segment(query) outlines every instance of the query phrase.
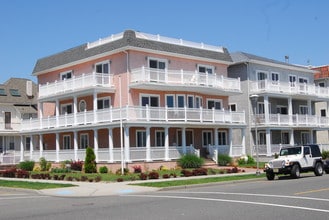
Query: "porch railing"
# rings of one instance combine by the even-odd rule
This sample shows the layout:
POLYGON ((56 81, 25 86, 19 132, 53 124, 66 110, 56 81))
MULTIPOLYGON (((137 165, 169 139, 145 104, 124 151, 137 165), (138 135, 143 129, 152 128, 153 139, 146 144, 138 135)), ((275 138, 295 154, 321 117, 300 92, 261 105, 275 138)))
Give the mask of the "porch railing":
POLYGON ((227 91, 232 91, 241 92, 240 79, 224 77, 223 75, 209 74, 205 73, 201 73, 190 71, 178 70, 156 69, 141 67, 143 68, 138 68, 131 71, 130 78, 130 83, 146 83, 144 82, 152 83, 156 83, 164 85, 164 84, 180 86, 178 85, 188 86, 186 85, 193 86, 199 86, 215 88, 227 91))
POLYGON ((67 92, 72 91, 80 90, 86 88, 97 87, 101 86, 104 87, 112 87, 113 85, 113 75, 111 74, 93 73, 87 73, 89 74, 84 74, 76 76, 71 77, 73 78, 52 82, 53 83, 48 83, 41 85, 39 85, 39 98, 42 98, 54 95, 62 94, 67 92))
POLYGON ((149 122, 153 121, 158 122, 194 122, 207 123, 230 124, 245 124, 245 112, 235 112, 222 110, 195 108, 178 108, 156 107, 152 107, 144 106, 140 107, 132 106, 127 106, 122 108, 112 108, 94 111, 88 111, 70 114, 55 116, 51 116, 46 118, 42 118, 23 120, 21 127, 22 131, 65 127, 70 126, 86 125, 87 124, 108 123, 117 122, 121 120, 128 121, 145 121, 149 122))
POLYGON ((278 82, 276 81, 274 82, 270 80, 258 80, 260 81, 255 81, 251 82, 251 87, 250 85, 251 92, 267 92, 283 94, 294 95, 307 95, 320 97, 324 98, 328 98, 329 96, 329 88, 327 87, 323 87, 317 86, 313 84, 308 83, 286 82, 278 82))

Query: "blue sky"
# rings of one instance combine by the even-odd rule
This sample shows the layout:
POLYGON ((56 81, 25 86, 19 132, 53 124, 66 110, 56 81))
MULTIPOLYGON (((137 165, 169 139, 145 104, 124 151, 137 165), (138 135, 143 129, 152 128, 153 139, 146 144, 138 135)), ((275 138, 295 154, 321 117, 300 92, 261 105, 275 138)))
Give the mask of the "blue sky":
POLYGON ((148 0, 31 0, 0 0, 0 40, 1 44, 0 57, 0 84, 12 77, 30 78, 36 82, 36 78, 31 75, 37 59, 57 53, 70 48, 130 29, 147 33, 155 34, 214 45, 224 46, 231 52, 242 51, 284 62, 284 56, 288 55, 291 63, 295 64, 316 66, 329 64, 328 56, 329 46, 328 40, 329 36, 329 1, 323 0, 204 0, 168 0, 162 1, 148 0))

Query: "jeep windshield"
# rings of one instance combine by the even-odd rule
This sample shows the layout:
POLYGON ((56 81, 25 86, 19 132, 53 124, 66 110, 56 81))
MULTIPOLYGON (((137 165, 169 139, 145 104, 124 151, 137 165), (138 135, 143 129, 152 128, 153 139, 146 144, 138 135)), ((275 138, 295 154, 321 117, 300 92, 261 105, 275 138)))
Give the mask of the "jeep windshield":
POLYGON ((301 154, 301 147, 292 147, 290 148, 282 148, 280 151, 280 156, 292 155, 301 154))

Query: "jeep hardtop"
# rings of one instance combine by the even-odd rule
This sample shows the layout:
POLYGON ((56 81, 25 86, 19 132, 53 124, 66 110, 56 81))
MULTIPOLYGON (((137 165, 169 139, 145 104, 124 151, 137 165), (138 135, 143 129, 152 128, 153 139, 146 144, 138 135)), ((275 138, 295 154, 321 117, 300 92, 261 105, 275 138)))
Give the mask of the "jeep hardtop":
POLYGON ((266 172, 266 176, 268 180, 272 180, 276 177, 274 176, 279 174, 290 175, 294 178, 300 178, 300 173, 304 172, 313 171, 316 176, 323 176, 323 164, 321 152, 319 146, 315 144, 309 144, 311 145, 293 146, 285 146, 281 148, 278 158, 269 161, 265 166, 264 172, 266 172))

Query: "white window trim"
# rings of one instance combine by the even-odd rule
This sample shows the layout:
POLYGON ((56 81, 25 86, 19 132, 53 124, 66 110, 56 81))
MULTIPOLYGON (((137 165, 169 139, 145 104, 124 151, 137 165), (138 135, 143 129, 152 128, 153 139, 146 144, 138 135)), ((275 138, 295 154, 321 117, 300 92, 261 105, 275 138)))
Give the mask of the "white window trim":
POLYGON ((203 98, 200 96, 195 96, 195 106, 196 104, 196 99, 199 99, 199 104, 200 106, 198 108, 202 107, 203 105, 202 101, 203 103, 203 98))
MULTIPOLYGON (((165 133, 164 130, 162 130, 156 129, 155 132, 155 146, 159 147, 163 147, 165 145, 161 146, 159 146, 157 145, 158 139, 157 141, 158 137, 157 139, 157 133, 159 133, 166 134, 165 133)), ((165 140, 162 140, 164 144, 165 144, 165 140)), ((165 137, 165 136, 164 134, 164 139, 165 137)))
MULTIPOLYGON (((112 104, 112 101, 110 96, 106 96, 106 97, 97 98, 97 103, 99 101, 103 101, 103 107, 104 105, 104 100, 109 100, 109 108, 112 104)), ((98 105, 97 108, 98 110, 98 105)), ((104 109, 106 108, 101 108, 104 109)))
POLYGON ((222 110, 224 106, 223 105, 223 100, 221 99, 216 99, 208 98, 206 99, 207 105, 207 109, 209 109, 208 104, 209 101, 220 102, 221 108, 222 110))
MULTIPOLYGON (((67 74, 70 73, 71 73, 71 78, 73 78, 73 70, 70 70, 62 72, 60 74, 60 80, 62 80, 62 76, 67 74)), ((63 79, 66 80, 68 79, 63 79)))
POLYGON ((259 74, 260 73, 264 73, 266 75, 266 79, 265 80, 269 78, 269 71, 257 70, 256 69, 256 74, 255 78, 256 76, 256 81, 257 81, 261 80, 258 78, 259 74))
POLYGON ((210 145, 211 145, 215 144, 213 142, 213 131, 211 130, 203 130, 202 133, 202 147, 204 148, 208 147, 204 145, 204 133, 210 133, 211 137, 211 141, 210 145))
POLYGON ((71 149, 71 135, 63 135, 63 149, 71 149), (68 148, 65 147, 65 138, 69 138, 69 144, 68 148))
MULTIPOLYGON (((138 133, 141 132, 145 133, 146 136, 146 130, 139 129, 137 130, 136 131, 136 136, 135 134, 136 140, 136 145, 134 145, 138 148, 140 148, 145 147, 143 146, 138 146, 138 133)), ((147 140, 145 140, 145 146, 146 148, 146 142, 147 140)), ((147 139, 147 137, 145 138, 147 139)))
POLYGON ((182 108, 186 107, 186 98, 185 94, 177 94, 176 97, 176 107, 178 108, 182 108), (178 103, 179 99, 178 97, 184 97, 184 107, 179 107, 178 103))
POLYGON ((79 112, 84 112, 87 108, 87 104, 85 100, 83 99, 79 101, 79 112), (81 104, 82 106, 84 103, 84 109, 82 109, 82 108, 81 104))
POLYGON ((80 149, 86 149, 89 145, 89 134, 87 133, 81 133, 80 136, 80 149), (84 135, 87 139, 87 144, 86 148, 81 145, 82 143, 82 138, 84 135))
POLYGON ((94 64, 94 71, 96 74, 96 66, 99 65, 108 64, 108 73, 104 73, 106 74, 110 74, 110 61, 106 60, 108 61, 104 61, 100 62, 94 64))
POLYGON ((175 96, 175 94, 166 94, 165 97, 165 101, 166 103, 165 104, 168 108, 167 97, 172 96, 173 98, 173 108, 177 106, 174 105, 176 105, 175 96))
MULTIPOLYGON (((165 64, 165 70, 168 69, 168 60, 166 59, 157 58, 153 57, 148 57, 147 62, 147 64, 148 68, 152 68, 150 66, 150 60, 156 60, 158 62, 164 62, 165 64)), ((157 69, 159 69, 158 67, 157 69)))
POLYGON ((158 105, 159 103, 159 107, 161 102, 160 97, 160 95, 154 94, 141 93, 139 96, 141 96, 139 98, 140 106, 142 106, 142 98, 144 97, 148 97, 150 100, 150 97, 157 97, 159 102, 158 105))
MULTIPOLYGON (((197 67, 197 71, 198 73, 202 73, 203 72, 199 72, 199 68, 202 67, 204 67, 206 69, 212 69, 212 73, 210 73, 210 74, 214 74, 215 76, 215 70, 214 72, 215 68, 216 67, 209 65, 198 64, 197 67)), ((208 72, 205 73, 209 74, 208 72)))
POLYGON ((280 73, 276 72, 271 72, 271 80, 273 84, 278 84, 280 81, 280 73), (277 80, 273 80, 272 76, 274 75, 277 75, 278 77, 278 79, 277 80))
POLYGON ((63 115, 66 113, 63 112, 63 108, 69 106, 71 106, 72 110, 72 114, 74 112, 73 105, 72 103, 67 103, 65 104, 61 104, 61 109, 60 107, 61 111, 62 116, 63 115))

